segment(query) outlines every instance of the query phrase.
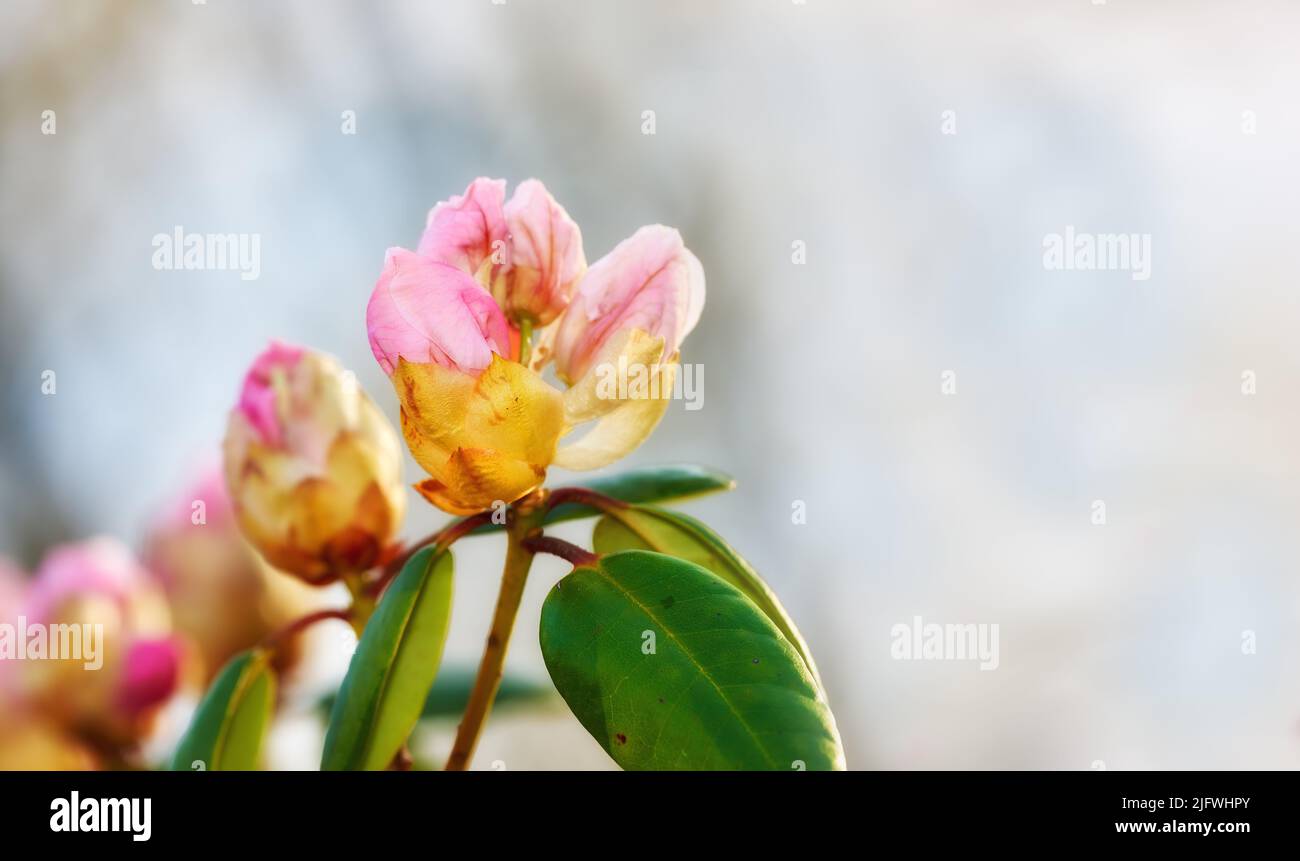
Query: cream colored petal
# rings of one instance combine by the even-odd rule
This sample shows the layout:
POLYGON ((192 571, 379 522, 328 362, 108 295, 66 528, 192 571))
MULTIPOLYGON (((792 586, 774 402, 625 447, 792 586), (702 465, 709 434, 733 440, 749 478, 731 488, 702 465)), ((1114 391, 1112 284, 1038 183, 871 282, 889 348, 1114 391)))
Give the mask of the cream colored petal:
POLYGON ((590 470, 600 468, 618 460, 637 448, 652 432, 662 418, 670 401, 677 366, 675 362, 654 365, 647 373, 646 390, 643 396, 610 401, 614 405, 599 418, 594 427, 574 443, 563 445, 557 451, 554 464, 563 468, 578 470, 590 470))
POLYGON ((600 356, 577 383, 564 393, 565 424, 570 429, 608 414, 621 406, 633 394, 626 383, 642 369, 654 370, 663 358, 665 343, 663 337, 653 337, 638 328, 617 334, 604 348, 600 356), (621 379, 625 383, 623 387, 618 386, 621 379))

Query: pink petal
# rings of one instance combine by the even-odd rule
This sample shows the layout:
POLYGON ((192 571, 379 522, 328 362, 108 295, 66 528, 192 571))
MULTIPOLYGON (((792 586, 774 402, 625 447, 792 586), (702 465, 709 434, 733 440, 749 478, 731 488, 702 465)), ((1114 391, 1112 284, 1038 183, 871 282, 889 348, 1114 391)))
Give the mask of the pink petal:
POLYGON ((425 230, 417 247, 419 254, 437 262, 448 264, 473 275, 492 253, 496 242, 505 242, 507 232, 503 211, 506 181, 480 177, 471 182, 465 194, 437 204, 429 213, 425 230))
POLYGON ((685 247, 677 230, 659 225, 644 226, 589 268, 560 324, 553 350, 558 373, 572 383, 581 377, 604 345, 616 333, 634 328, 664 339, 666 354, 674 352, 697 323, 703 308, 705 291, 704 272, 697 258, 685 247))
POLYGON ((283 440, 283 428, 276 410, 276 397, 272 382, 272 371, 278 367, 288 370, 295 366, 305 351, 301 348, 273 341, 254 361, 245 378, 238 407, 265 443, 275 446, 281 445, 283 440))
POLYGON ((578 279, 586 268, 580 228, 537 179, 529 179, 519 185, 503 211, 509 233, 511 270, 506 295, 496 297, 507 311, 528 315, 542 325, 551 322, 566 306, 578 279))
POLYGON ((504 315, 493 299, 465 272, 450 265, 434 262, 413 252, 398 248, 389 250, 383 270, 367 307, 367 328, 373 353, 385 372, 391 375, 400 356, 413 363, 433 362, 466 371, 479 371, 488 366, 493 352, 510 356, 510 334, 504 315))

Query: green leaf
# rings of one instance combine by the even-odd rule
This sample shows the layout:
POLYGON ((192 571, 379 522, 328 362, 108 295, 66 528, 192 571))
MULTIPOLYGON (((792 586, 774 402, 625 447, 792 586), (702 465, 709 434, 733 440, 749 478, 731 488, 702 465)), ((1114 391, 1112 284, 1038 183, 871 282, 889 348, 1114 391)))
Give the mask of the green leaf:
POLYGON ((405 742, 419 717, 438 669, 449 628, 452 596, 453 561, 449 552, 429 546, 414 554, 388 589, 365 628, 333 707, 325 741, 322 762, 322 770, 378 770, 387 767, 405 742))
POLYGON ((622 768, 711 770, 750 769, 803 770, 843 769, 844 759, 834 719, 819 688, 800 655, 771 620, 736 587, 694 563, 647 551, 629 550, 605 556, 589 566, 578 567, 553 587, 543 606, 540 628, 541 649, 553 682, 582 724, 622 768))
POLYGON ((696 519, 681 513, 645 506, 610 512, 597 523, 593 535, 593 549, 602 554, 631 549, 651 550, 690 561, 707 569, 740 590, 762 610, 798 651, 820 689, 821 680, 810 650, 802 636, 775 594, 748 563, 714 531, 696 519))
POLYGON ((269 664, 270 652, 252 650, 235 655, 221 670, 197 709, 174 755, 172 769, 180 771, 201 770, 255 770, 258 766, 263 741, 274 710, 276 678, 269 664))
MULTIPOLYGON (((615 499, 634 504, 639 503, 678 501, 712 493, 735 489, 735 480, 727 474, 698 465, 681 464, 635 469, 586 481, 582 486, 615 499)), ((595 516, 601 512, 589 506, 575 503, 564 503, 547 512, 544 523, 549 524, 595 516)), ((501 524, 487 524, 476 529, 472 535, 503 530, 501 524)))

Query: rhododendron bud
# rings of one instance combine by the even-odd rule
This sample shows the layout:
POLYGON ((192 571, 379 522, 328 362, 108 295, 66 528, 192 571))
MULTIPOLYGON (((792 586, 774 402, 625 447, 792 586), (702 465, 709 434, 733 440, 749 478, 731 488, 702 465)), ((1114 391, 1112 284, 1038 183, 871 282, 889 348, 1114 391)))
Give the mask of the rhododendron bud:
POLYGON ((316 583, 365 571, 386 560, 405 511, 400 449, 394 430, 349 374, 344 372, 332 358, 297 348, 273 344, 255 361, 246 378, 238 407, 232 411, 224 444, 226 482, 238 521, 247 539, 275 567, 316 583))
MULTIPOLYGON (((241 533, 231 507, 220 468, 207 470, 154 520, 145 544, 145 562, 165 591, 176 632, 187 640, 201 661, 195 675, 206 682, 234 655, 261 642, 267 635, 319 605, 320 592, 295 579, 276 574, 249 545, 241 533)), ((276 652, 277 670, 289 669, 300 655, 299 638, 290 638, 276 652)))
MULTIPOLYGON (((37 710, 68 727, 113 744, 126 745, 146 735, 154 712, 172 695, 180 675, 182 658, 181 644, 171 633, 170 615, 163 596, 150 575, 118 541, 100 538, 54 549, 45 557, 27 594, 22 615, 28 629, 49 631, 44 659, 22 661, 22 694, 37 710)), ((29 632, 28 658, 35 647, 29 632)))
POLYGON ((552 350, 558 376, 569 383, 576 383, 593 365, 606 346, 622 332, 638 329, 651 336, 663 339, 665 356, 673 356, 688 333, 695 327, 703 308, 705 292, 703 268, 697 258, 685 247, 677 230, 658 225, 643 227, 590 267, 557 329, 552 350))
POLYGON ((587 271, 579 228, 538 180, 522 182, 508 204, 501 205, 505 182, 479 179, 461 196, 435 207, 417 253, 391 250, 366 312, 373 353, 392 381, 401 406, 401 429, 414 458, 432 477, 415 486, 430 502, 453 514, 469 514, 517 500, 541 485, 551 463, 575 469, 595 469, 628 454, 650 434, 666 410, 676 369, 678 347, 699 318, 704 300, 704 272, 675 229, 646 226, 587 271), (606 386, 593 370, 597 364, 623 369, 635 364, 641 384, 606 386), (518 362, 520 330, 542 326, 528 368, 518 362), (553 354, 558 374, 571 388, 563 394, 538 376, 553 354), (561 439, 582 424, 594 421, 595 425, 575 442, 560 446, 561 439))
POLYGON ((527 320, 538 326, 548 325, 566 308, 577 284, 586 269, 580 229, 538 180, 531 179, 519 184, 504 210, 509 236, 509 268, 491 282, 492 294, 511 321, 527 320))
POLYGON ((432 261, 404 249, 390 249, 381 275, 367 307, 367 328, 372 351, 386 374, 392 375, 400 358, 417 363, 431 362, 459 370, 478 371, 488 366, 494 353, 510 356, 512 351, 509 327, 497 303, 466 273, 450 265, 432 261))

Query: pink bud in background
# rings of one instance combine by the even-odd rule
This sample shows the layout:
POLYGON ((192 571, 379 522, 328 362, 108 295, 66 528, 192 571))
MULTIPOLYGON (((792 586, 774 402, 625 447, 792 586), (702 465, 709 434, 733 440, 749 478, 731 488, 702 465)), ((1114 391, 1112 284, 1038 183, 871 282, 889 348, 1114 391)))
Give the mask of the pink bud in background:
MULTIPOLYGON (((206 682, 236 653, 255 646, 270 633, 317 606, 317 593, 293 578, 283 576, 267 565, 243 538, 233 510, 221 469, 215 465, 201 469, 187 488, 165 504, 153 520, 145 545, 143 560, 165 591, 175 631, 188 645, 187 655, 199 662, 195 676, 206 682)), ((291 667, 300 655, 299 639, 292 639, 276 652, 277 670, 291 667)))
POLYGON ((586 269, 580 228, 537 179, 529 179, 518 186, 504 210, 509 236, 509 270, 490 284, 493 295, 510 320, 531 320, 536 326, 544 326, 556 318, 567 306, 576 286, 586 269))
POLYGON ((553 355, 559 377, 573 384, 585 374, 605 346, 617 333, 638 329, 653 337, 663 337, 665 357, 673 355, 698 321, 704 305, 705 279, 700 261, 685 247, 677 230, 658 225, 644 226, 589 268, 556 332, 553 355))
POLYGON ((471 182, 464 195, 438 203, 429 213, 425 230, 417 248, 419 254, 427 259, 455 267, 473 276, 477 274, 485 262, 490 262, 493 271, 507 263, 503 256, 507 230, 503 210, 506 182, 480 177, 471 182), (495 251, 498 259, 492 259, 495 251))
POLYGON ((24 612, 28 623, 81 627, 81 636, 75 640, 81 654, 62 654, 45 661, 27 661, 22 664, 21 696, 36 712, 60 725, 116 745, 132 745, 147 733, 155 709, 174 692, 180 674, 181 652, 171 633, 171 617, 160 587, 124 546, 114 539, 96 538, 55 548, 44 558, 28 591, 24 612))
POLYGON ((24 610, 29 621, 44 623, 56 618, 67 603, 91 598, 120 607, 126 606, 137 596, 148 592, 153 586, 148 572, 135 559, 128 549, 114 538, 96 537, 79 543, 62 545, 49 551, 41 563, 28 592, 24 610))
MULTIPOLYGON (((208 526, 224 530, 233 524, 233 513, 224 478, 219 462, 203 464, 183 491, 170 498, 152 517, 149 530, 150 542, 154 536, 176 532, 191 532, 195 526, 208 526)), ((144 562, 151 572, 157 575, 163 574, 148 553, 144 553, 144 562)))
POLYGON ((467 273, 452 266, 432 261, 404 249, 390 249, 367 309, 367 328, 373 354, 385 372, 391 376, 401 357, 414 364, 435 363, 452 369, 476 372, 489 366, 493 352, 509 358, 512 350, 510 332, 505 317, 495 301, 467 273))

